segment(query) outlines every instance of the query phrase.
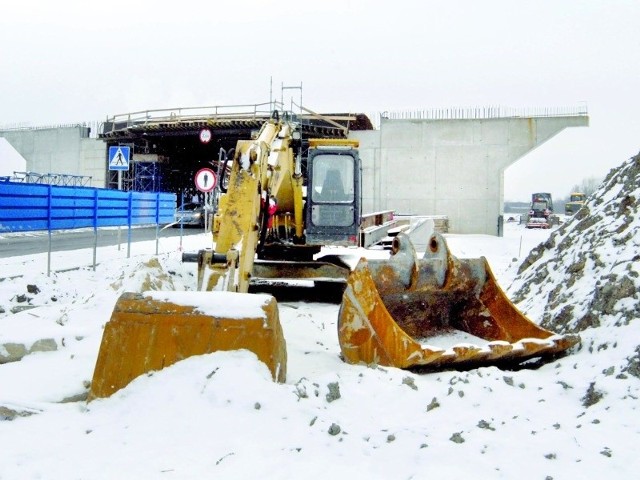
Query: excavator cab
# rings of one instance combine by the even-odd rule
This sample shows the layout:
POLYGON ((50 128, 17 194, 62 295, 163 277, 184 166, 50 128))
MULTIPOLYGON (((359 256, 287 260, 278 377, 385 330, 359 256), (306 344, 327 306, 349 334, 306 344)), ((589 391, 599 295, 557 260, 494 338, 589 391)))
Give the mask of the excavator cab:
POLYGON ((360 160, 356 149, 358 145, 354 140, 332 140, 330 143, 311 139, 307 161, 307 169, 308 173, 306 207, 306 240, 308 244, 323 246, 329 245, 348 246, 357 246, 361 211, 361 197, 360 160))

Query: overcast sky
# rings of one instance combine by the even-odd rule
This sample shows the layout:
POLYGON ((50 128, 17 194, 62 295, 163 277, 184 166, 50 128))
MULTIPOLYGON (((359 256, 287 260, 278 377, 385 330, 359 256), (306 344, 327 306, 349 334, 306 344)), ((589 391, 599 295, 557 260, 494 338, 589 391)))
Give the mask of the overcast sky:
POLYGON ((526 200, 532 191, 549 191, 561 198, 585 178, 603 176, 640 150, 640 2, 636 0, 543 0, 529 1, 507 0, 344 0, 300 1, 237 0, 225 2, 206 0, 156 1, 150 0, 56 0, 4 1, 0 15, 0 126, 23 124, 39 125, 100 120, 115 114, 160 108, 261 103, 269 101, 271 78, 275 97, 280 98, 280 85, 302 85, 302 104, 315 111, 381 112, 471 106, 549 107, 588 105, 591 126, 567 129, 508 169, 505 175, 505 200, 526 200))

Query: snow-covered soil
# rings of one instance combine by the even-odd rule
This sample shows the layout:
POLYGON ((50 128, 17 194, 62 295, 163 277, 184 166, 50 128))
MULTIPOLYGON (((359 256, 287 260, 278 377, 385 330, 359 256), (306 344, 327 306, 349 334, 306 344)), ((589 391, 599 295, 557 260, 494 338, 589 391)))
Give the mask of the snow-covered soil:
MULTIPOLYGON (((104 328, 118 296, 124 291, 191 290, 195 283, 195 264, 182 264, 177 239, 163 239, 159 256, 154 255, 155 243, 137 244, 130 259, 116 249, 100 249, 97 269, 83 267, 46 276, 46 256, 0 259, 0 363, 0 397, 0 479, 177 479, 210 478, 241 479, 359 478, 378 479, 479 478, 564 479, 635 478, 640 465, 635 448, 640 434, 640 335, 638 317, 638 195, 637 158, 604 181, 607 187, 590 198, 588 208, 553 231, 529 230, 516 223, 506 223, 504 238, 476 235, 447 235, 448 246, 458 258, 486 256, 501 285, 531 319, 559 332, 579 332, 583 342, 568 355, 536 369, 504 371, 494 367, 420 374, 393 368, 349 365, 341 361, 336 328, 338 305, 308 302, 279 302, 279 310, 288 352, 286 384, 274 383, 266 366, 248 351, 220 352, 189 358, 163 370, 139 378, 109 398, 85 402, 104 328)), ((90 252, 57 253, 54 264, 61 268, 90 264, 90 252)), ((205 235, 184 238, 185 250, 197 250, 211 242, 205 235)))

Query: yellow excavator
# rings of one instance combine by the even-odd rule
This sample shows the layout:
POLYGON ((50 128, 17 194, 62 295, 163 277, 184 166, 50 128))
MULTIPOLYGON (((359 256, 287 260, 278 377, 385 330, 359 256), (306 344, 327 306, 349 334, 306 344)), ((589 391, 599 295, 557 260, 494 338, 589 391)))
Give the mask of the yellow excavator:
POLYGON ((321 257, 321 248, 332 245, 358 247, 361 218, 361 168, 357 141, 345 139, 301 139, 299 126, 274 112, 254 140, 239 140, 232 157, 225 164, 225 178, 213 229, 215 248, 202 250, 194 257, 198 264, 197 291, 123 293, 105 327, 88 399, 108 397, 140 375, 163 368, 189 356, 227 350, 248 349, 268 366, 275 381, 286 382, 286 345, 273 296, 249 292, 250 285, 261 280, 285 279, 308 280, 320 283, 340 283, 345 289, 338 321, 338 335, 344 361, 351 363, 387 365, 402 368, 429 366, 439 368, 450 366, 520 360, 559 354, 578 342, 578 337, 556 335, 533 324, 515 308, 500 289, 484 259, 459 260, 449 253, 443 238, 434 233, 423 259, 418 259, 408 236, 401 234, 395 238, 389 260, 362 260, 353 271, 332 257, 321 257), (430 342, 465 331, 466 337, 448 347, 439 347, 430 342))
POLYGON ((579 211, 585 203, 587 197, 585 193, 579 192, 572 192, 570 195, 569 201, 565 203, 565 215, 569 216, 573 215, 579 211))

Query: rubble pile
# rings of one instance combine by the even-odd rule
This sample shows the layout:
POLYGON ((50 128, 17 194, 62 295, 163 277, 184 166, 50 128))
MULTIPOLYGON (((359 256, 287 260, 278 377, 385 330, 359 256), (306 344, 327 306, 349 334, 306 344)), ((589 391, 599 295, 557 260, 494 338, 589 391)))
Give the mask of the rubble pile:
MULTIPOLYGON (((550 236, 548 240, 534 249, 520 266, 514 282, 509 289, 510 298, 523 312, 546 328, 561 333, 577 333, 599 328, 606 329, 627 326, 640 317, 640 216, 638 206, 640 195, 640 153, 611 171, 598 190, 589 197, 584 207, 550 236)), ((640 347, 635 347, 635 354, 629 357, 629 368, 640 358, 640 347)))

